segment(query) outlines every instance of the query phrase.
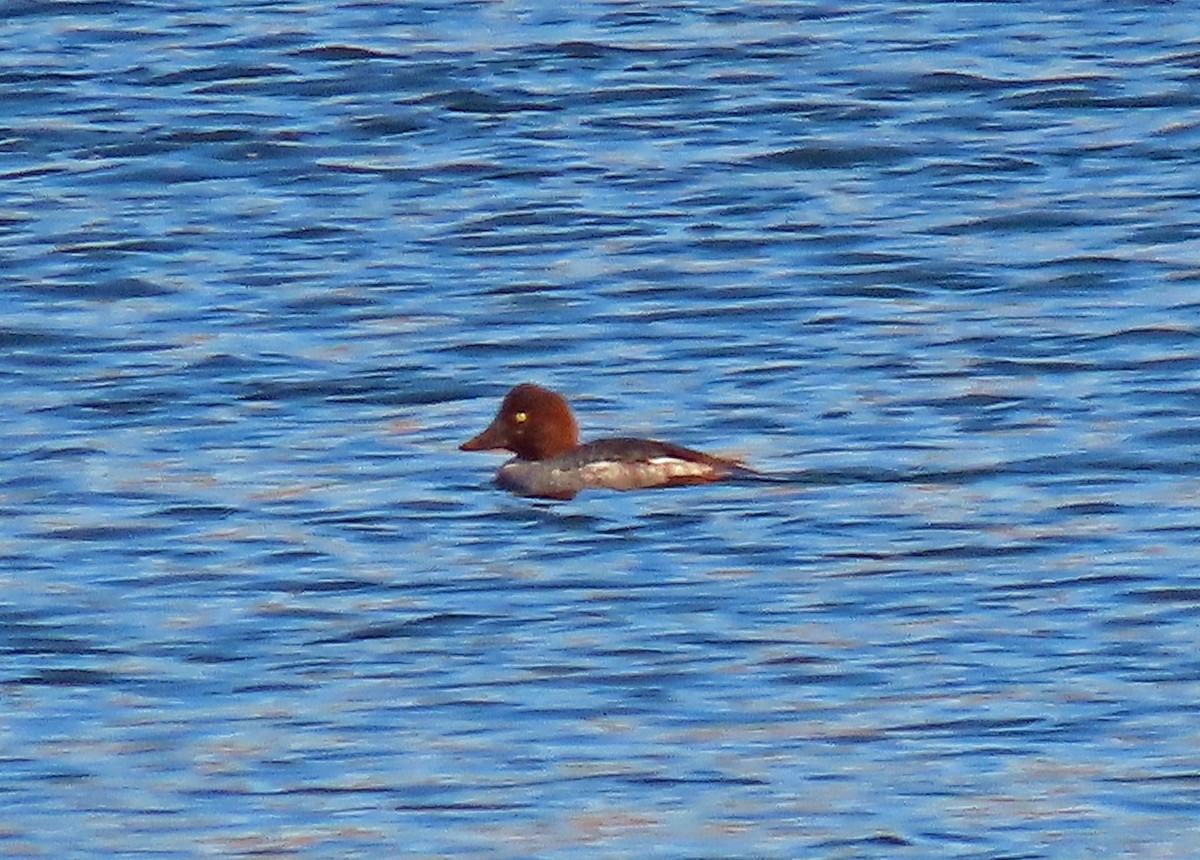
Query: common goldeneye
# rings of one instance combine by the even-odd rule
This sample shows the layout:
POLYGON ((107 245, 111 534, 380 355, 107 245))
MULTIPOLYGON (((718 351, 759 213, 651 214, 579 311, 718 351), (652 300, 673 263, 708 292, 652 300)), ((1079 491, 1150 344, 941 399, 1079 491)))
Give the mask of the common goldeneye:
POLYGON ((754 473, 737 462, 665 442, 627 437, 606 438, 580 445, 577 424, 563 395, 535 384, 523 383, 508 391, 494 420, 486 429, 460 446, 463 451, 506 449, 517 455, 499 468, 495 480, 499 486, 520 495, 568 500, 584 488, 601 487, 619 490, 704 483, 754 473))

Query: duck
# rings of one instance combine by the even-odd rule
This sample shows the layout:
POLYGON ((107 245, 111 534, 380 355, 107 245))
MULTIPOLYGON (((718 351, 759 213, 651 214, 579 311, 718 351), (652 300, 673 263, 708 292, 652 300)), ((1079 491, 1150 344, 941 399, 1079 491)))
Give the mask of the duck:
POLYGON ((739 461, 716 456, 669 442, 631 437, 609 437, 580 444, 576 420, 564 395, 534 383, 524 382, 513 387, 504 398, 494 419, 484 430, 459 446, 462 451, 506 450, 516 455, 498 468, 494 483, 516 495, 562 500, 573 499, 581 490, 593 488, 627 490, 702 484, 755 474, 739 461))

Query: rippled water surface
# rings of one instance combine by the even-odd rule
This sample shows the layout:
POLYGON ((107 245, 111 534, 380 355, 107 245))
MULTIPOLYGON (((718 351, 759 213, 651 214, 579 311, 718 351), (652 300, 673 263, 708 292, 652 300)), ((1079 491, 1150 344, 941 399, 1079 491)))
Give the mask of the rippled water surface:
POLYGON ((6 406, 0 436, 0 852, 6 856, 843 858, 1190 857, 1200 838, 1200 18, 1189 3, 639 3, 403 2, 203 4, 13 0, 0 21, 0 358, 6 406), (775 480, 635 493, 589 492, 566 504, 513 499, 489 484, 500 457, 456 450, 488 421, 505 389, 527 379, 566 391, 588 435, 651 435, 745 458, 775 480))

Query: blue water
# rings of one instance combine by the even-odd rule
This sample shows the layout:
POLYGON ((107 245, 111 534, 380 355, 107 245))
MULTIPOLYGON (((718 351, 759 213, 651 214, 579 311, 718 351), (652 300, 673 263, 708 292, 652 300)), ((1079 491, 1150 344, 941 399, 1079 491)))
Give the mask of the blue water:
POLYGON ((972 858, 1187 857, 1200 845, 1200 22, 1191 3, 645 3, 393 2, 208 4, 12 0, 0 21, 0 311, 0 854, 13 857, 972 858), (505 389, 526 379, 564 390, 588 435, 651 435, 742 458, 779 480, 530 502, 489 485, 500 457, 456 450, 488 421, 505 389))

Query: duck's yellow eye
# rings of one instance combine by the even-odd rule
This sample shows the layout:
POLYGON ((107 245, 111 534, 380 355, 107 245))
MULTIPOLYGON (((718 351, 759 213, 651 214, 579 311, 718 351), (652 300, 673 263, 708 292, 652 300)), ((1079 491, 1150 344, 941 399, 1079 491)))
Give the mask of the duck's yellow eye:
POLYGON ((528 417, 526 412, 521 411, 516 413, 513 417, 517 423, 523 423, 527 421, 528 417))

